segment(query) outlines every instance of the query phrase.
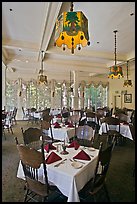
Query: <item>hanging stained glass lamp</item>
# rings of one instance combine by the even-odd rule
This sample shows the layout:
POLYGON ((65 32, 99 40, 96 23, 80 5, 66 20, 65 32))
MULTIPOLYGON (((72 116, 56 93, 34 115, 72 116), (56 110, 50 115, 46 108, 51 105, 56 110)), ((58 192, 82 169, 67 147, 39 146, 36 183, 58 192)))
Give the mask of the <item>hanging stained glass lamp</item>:
POLYGON ((117 61, 116 56, 117 58, 116 53, 116 33, 119 31, 116 30, 114 31, 113 31, 115 35, 115 53, 114 51, 115 55, 115 62, 114 66, 110 67, 110 72, 109 70, 108 78, 112 78, 111 79, 115 78, 119 79, 123 77, 123 73, 122 68, 121 66, 117 65, 117 61))
POLYGON ((128 79, 128 61, 127 62, 127 79, 123 81, 125 82, 124 83, 123 87, 132 87, 132 81, 128 79))
POLYGON ((64 12, 57 18, 56 23, 55 37, 55 41, 54 45, 59 47, 63 46, 63 50, 67 49, 65 48, 71 49, 71 53, 74 54, 74 50, 77 46, 78 50, 81 50, 81 47, 86 47, 84 46, 90 45, 89 39, 88 28, 88 20, 82 11, 73 11, 73 2, 71 2, 71 5, 70 12, 64 12))
POLYGON ((39 84, 45 84, 46 85, 48 81, 47 82, 47 77, 48 76, 44 75, 43 63, 44 59, 44 51, 41 51, 41 69, 39 70, 38 83, 39 84))

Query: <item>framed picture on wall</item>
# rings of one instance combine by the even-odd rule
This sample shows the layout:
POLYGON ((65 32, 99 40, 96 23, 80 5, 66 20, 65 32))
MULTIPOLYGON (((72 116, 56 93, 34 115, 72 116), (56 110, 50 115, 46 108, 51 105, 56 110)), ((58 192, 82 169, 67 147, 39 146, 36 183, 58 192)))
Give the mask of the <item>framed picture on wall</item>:
POLYGON ((124 103, 132 103, 132 94, 124 94, 124 103))

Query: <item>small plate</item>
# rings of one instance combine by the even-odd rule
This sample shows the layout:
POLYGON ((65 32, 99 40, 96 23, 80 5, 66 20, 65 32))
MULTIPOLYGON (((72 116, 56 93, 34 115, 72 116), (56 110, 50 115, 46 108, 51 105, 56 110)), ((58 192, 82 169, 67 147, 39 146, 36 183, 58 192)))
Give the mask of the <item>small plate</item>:
POLYGON ((84 165, 82 163, 76 162, 72 162, 71 165, 76 169, 78 169, 82 167, 84 165))
POLYGON ((88 150, 91 151, 95 151, 96 149, 92 147, 89 147, 88 150))

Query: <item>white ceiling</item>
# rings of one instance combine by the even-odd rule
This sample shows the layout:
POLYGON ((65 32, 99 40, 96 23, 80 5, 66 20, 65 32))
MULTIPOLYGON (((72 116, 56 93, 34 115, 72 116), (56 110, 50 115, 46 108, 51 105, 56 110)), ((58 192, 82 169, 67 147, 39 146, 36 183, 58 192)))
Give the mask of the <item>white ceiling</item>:
POLYGON ((61 48, 54 46, 55 22, 59 14, 65 11, 70 11, 70 2, 2 2, 2 58, 3 62, 7 67, 7 77, 14 79, 23 78, 24 80, 37 79, 38 73, 40 69, 40 57, 39 55, 41 50, 45 51, 44 69, 45 73, 48 77, 48 80, 55 79, 58 81, 69 80, 70 74, 70 70, 76 70, 80 71, 79 74, 80 80, 85 80, 89 81, 93 75, 99 74, 99 76, 104 74, 107 75, 108 71, 108 67, 114 63, 114 30, 118 30, 117 37, 117 62, 122 62, 132 58, 135 58, 135 2, 74 2, 74 11, 81 11, 84 13, 88 20, 90 46, 84 47, 79 51, 75 49, 75 53, 72 55, 70 50, 66 49, 64 52, 61 48), (130 15, 132 12, 134 15, 130 15))

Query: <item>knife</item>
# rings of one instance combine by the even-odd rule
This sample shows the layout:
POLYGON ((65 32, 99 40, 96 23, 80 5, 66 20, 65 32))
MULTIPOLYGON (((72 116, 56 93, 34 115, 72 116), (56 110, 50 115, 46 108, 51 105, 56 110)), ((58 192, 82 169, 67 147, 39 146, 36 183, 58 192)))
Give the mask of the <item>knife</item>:
POLYGON ((68 160, 66 159, 63 160, 57 164, 55 165, 54 166, 54 167, 58 167, 60 165, 64 163, 64 161, 68 160))

